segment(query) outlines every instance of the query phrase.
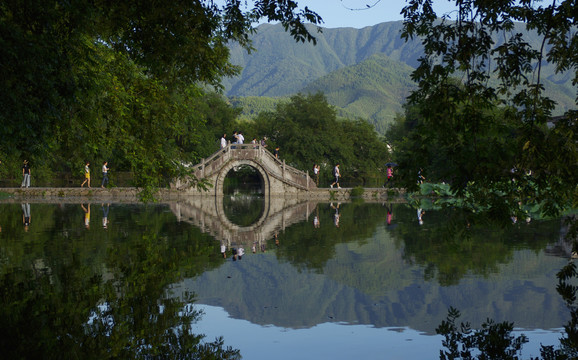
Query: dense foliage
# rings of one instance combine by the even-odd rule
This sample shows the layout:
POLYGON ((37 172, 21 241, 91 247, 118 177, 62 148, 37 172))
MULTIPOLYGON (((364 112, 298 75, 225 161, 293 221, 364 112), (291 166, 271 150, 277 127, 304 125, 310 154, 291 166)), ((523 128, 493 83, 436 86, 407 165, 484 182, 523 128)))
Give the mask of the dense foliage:
MULTIPOLYGON (((455 1, 456 11, 439 19, 430 0, 411 0, 402 12, 405 16, 403 36, 407 39, 421 38, 425 53, 412 77, 419 86, 410 97, 404 118, 399 117, 387 137, 395 144, 395 154, 400 163, 399 174, 407 186, 417 188, 417 172, 423 167, 428 181, 446 181, 473 209, 486 211, 493 216, 504 218, 522 216, 528 205, 539 205, 542 213, 559 214, 562 210, 577 206, 577 188, 575 176, 578 172, 578 153, 576 137, 576 109, 567 111, 563 117, 551 121, 556 102, 546 95, 541 71, 545 60, 559 73, 570 73, 573 85, 578 84, 578 43, 576 35, 576 7, 573 1, 562 1, 538 6, 531 1, 455 1), (530 31, 535 33, 543 40, 535 47, 515 25, 518 21, 530 31)), ((443 343, 447 350, 440 352, 440 359, 458 359, 517 358, 526 337, 512 335, 513 323, 496 323, 488 319, 479 330, 472 331, 470 324, 455 324, 460 312, 451 308, 447 319, 436 330, 446 338, 443 343)), ((540 356, 545 359, 568 359, 576 356, 575 320, 571 320, 565 328, 567 332, 560 349, 544 346, 540 356)), ((576 315, 575 265, 571 263, 558 274, 558 290, 567 302, 574 319, 576 315)), ((568 238, 576 237, 575 229, 569 231, 568 238)))
POLYGON ((20 205, 4 205, 1 218, 2 228, 2 254, 9 254, 0 267, 0 287, 2 291, 0 311, 0 348, 5 358, 30 358, 59 359, 68 358, 101 359, 121 358, 126 359, 156 358, 201 359, 240 359, 240 351, 224 345, 223 339, 207 339, 204 335, 195 333, 194 325, 201 315, 193 306, 193 295, 174 296, 168 289, 170 285, 219 266, 224 260, 216 255, 217 247, 213 239, 188 225, 176 223, 172 214, 159 207, 131 206, 120 207, 94 204, 69 204, 60 206, 32 204, 30 230, 23 231, 20 205), (109 209, 115 223, 100 227, 101 215, 109 217, 109 209), (92 224, 84 226, 83 209, 92 213, 92 224), (136 224, 141 224, 139 231, 134 231, 136 224))
POLYGON ((408 40, 417 37, 421 38, 425 53, 412 77, 419 86, 410 97, 404 121, 400 121, 394 131, 397 146, 396 158, 400 163, 400 174, 408 187, 416 187, 417 171, 423 167, 429 181, 448 181, 454 190, 502 216, 520 210, 519 204, 541 203, 545 212, 553 214, 576 204, 576 185, 575 176, 578 172, 578 152, 576 138, 576 111, 569 111, 555 123, 549 123, 556 102, 545 96, 541 72, 543 60, 547 60, 559 72, 570 72, 575 85, 578 81, 578 63, 574 5, 566 1, 536 8, 528 0, 517 3, 474 1, 456 1, 456 18, 438 18, 429 0, 410 1, 403 11, 405 18, 403 36, 408 40), (542 38, 542 46, 537 48, 525 40, 524 35, 513 24, 519 20, 542 38), (498 81, 490 81, 493 75, 498 81))
POLYGON ((262 18, 280 22, 297 41, 314 41, 302 22, 318 23, 321 19, 308 9, 298 10, 293 1, 262 0, 254 1, 250 9, 237 0, 226 1, 221 9, 211 1, 187 1, 167 3, 145 0, 134 3, 77 0, 69 2, 7 0, 0 3, 0 62, 3 75, 0 85, 0 140, 0 156, 11 172, 17 174, 22 160, 29 159, 36 176, 58 169, 71 170, 80 168, 88 160, 94 165, 107 160, 113 171, 128 170, 135 172, 135 185, 148 189, 164 184, 163 178, 178 176, 180 162, 197 157, 204 145, 199 136, 205 133, 205 114, 198 110, 199 85, 206 84, 218 87, 222 77, 237 74, 238 68, 229 62, 228 42, 236 42, 246 49, 250 49, 249 34, 253 31, 252 24, 262 18))
POLYGON ((350 121, 337 118, 335 109, 329 105, 322 93, 310 95, 299 94, 292 97, 289 102, 283 102, 278 104, 275 111, 260 113, 253 123, 247 124, 251 136, 265 137, 269 138, 268 149, 272 150, 278 146, 280 151, 280 158, 284 160, 289 164, 303 170, 311 170, 316 162, 321 168, 321 176, 324 181, 319 185, 327 186, 326 181, 330 180, 333 167, 339 162, 344 183, 348 186, 363 184, 380 175, 380 171, 389 156, 386 144, 379 138, 372 125, 361 119, 350 121))
POLYGON ((410 77, 413 68, 382 54, 377 54, 359 63, 333 72, 309 84, 302 92, 315 92, 320 91, 324 93, 330 103, 339 109, 340 113, 347 114, 349 118, 363 118, 368 120, 380 134, 386 133, 387 125, 391 124, 396 113, 401 112, 403 103, 410 92, 415 86, 410 77))

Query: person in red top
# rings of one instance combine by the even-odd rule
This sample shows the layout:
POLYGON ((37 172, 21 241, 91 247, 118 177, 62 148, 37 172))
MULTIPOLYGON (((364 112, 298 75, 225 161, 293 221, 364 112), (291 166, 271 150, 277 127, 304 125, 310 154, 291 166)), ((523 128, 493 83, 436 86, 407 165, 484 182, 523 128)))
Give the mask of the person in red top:
POLYGON ((386 185, 388 185, 393 182, 393 167, 390 165, 387 166, 387 172, 386 170, 387 176, 387 181, 386 185))

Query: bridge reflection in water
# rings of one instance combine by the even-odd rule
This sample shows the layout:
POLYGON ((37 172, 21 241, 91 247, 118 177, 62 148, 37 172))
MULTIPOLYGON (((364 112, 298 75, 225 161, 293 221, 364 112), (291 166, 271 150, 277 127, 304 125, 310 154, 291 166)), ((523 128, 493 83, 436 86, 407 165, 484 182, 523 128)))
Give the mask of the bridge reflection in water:
POLYGON ((176 216, 178 220, 188 222, 198 227, 204 232, 210 234, 222 243, 228 246, 232 244, 243 245, 263 244, 266 240, 274 238, 276 234, 285 230, 285 228, 299 222, 306 221, 318 205, 318 201, 308 200, 300 198, 292 198, 265 196, 263 210, 258 220, 251 224, 244 226, 235 224, 225 215, 224 196, 214 196, 212 197, 193 197, 174 203, 170 205, 172 211, 176 216))

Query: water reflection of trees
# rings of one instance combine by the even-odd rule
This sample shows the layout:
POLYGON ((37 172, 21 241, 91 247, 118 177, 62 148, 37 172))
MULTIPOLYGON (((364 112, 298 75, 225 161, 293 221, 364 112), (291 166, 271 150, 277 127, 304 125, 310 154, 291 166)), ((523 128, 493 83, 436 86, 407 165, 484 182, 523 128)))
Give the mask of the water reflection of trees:
MULTIPOLYGON (((478 274, 483 276, 496 272, 498 266, 510 262, 515 251, 521 248, 537 251, 543 250, 552 240, 551 235, 559 233, 560 225, 560 220, 555 220, 514 224, 510 221, 504 222, 476 216, 456 208, 434 211, 428 211, 424 216, 424 225, 417 226, 413 223, 401 223, 393 230, 397 244, 404 247, 403 259, 409 263, 418 264, 424 266, 426 279, 436 279, 442 286, 455 285, 467 274, 478 274)), ((396 210, 400 213, 415 210, 406 208, 400 207, 396 210)))
POLYGON ((30 232, 25 233, 14 226, 14 216, 20 217, 19 207, 3 206, 0 223, 4 225, 1 232, 0 299, 0 350, 4 358, 145 358, 149 357, 233 359, 239 357, 239 351, 224 346, 222 338, 206 342, 203 335, 192 333, 192 324, 200 315, 189 305, 193 302, 192 293, 178 299, 168 292, 167 286, 185 276, 195 276, 220 264, 222 260, 214 256, 213 240, 197 232, 178 229, 173 216, 158 207, 125 208, 117 214, 114 223, 106 229, 92 229, 83 237, 70 236, 70 231, 83 231, 83 215, 77 205, 57 206, 32 204, 36 220, 30 232), (137 217, 144 231, 125 231, 137 217))
MULTIPOLYGON (((458 209, 428 211, 423 215, 424 225, 419 225, 415 209, 402 204, 388 205, 394 215, 393 226, 387 227, 394 239, 396 246, 403 249, 403 259, 408 263, 424 266, 426 280, 436 279, 442 286, 455 285, 467 274, 487 275, 496 272, 499 266, 510 262, 515 251, 519 249, 529 249, 537 252, 543 250, 552 240, 552 234, 557 234, 560 229, 560 220, 554 220, 515 224, 492 221, 487 218, 475 217, 458 209)), ((353 242, 364 243, 373 237, 377 228, 386 224, 387 208, 379 204, 345 203, 340 206, 340 227, 330 226, 335 210, 328 204, 319 204, 316 213, 322 225, 318 228, 307 222, 294 225, 280 235, 284 246, 278 249, 277 256, 299 268, 322 272, 327 262, 335 256, 335 248, 337 244, 353 242)))
POLYGON ((325 264, 335 256, 336 245, 355 241, 364 244, 373 234, 377 226, 383 223, 383 208, 378 204, 354 203, 341 203, 339 207, 340 218, 339 227, 330 224, 334 224, 333 220, 336 210, 337 203, 331 204, 319 204, 313 216, 317 216, 322 226, 318 227, 308 222, 302 222, 292 226, 280 235, 283 246, 277 249, 277 257, 303 270, 312 270, 322 274, 325 264))
POLYGON ((249 226, 257 222, 263 215, 265 206, 264 203, 265 201, 263 197, 252 196, 240 193, 232 196, 227 196, 223 197, 223 207, 225 211, 225 216, 233 223, 239 226, 249 226))
MULTIPOLYGON (((491 319, 486 320, 479 329, 474 330, 469 323, 457 323, 460 316, 459 310, 450 307, 446 321, 442 321, 436 330, 437 333, 444 336, 442 343, 445 349, 440 352, 440 359, 516 359, 521 358, 521 354, 524 344, 528 342, 528 338, 523 334, 517 336, 513 334, 515 324, 511 322, 495 322, 491 319)), ((566 360, 578 358, 578 305, 577 300, 578 288, 575 284, 578 279, 578 271, 575 263, 571 261, 557 273, 558 282, 557 291, 566 304, 570 312, 570 319, 564 327, 565 331, 560 339, 560 345, 541 344, 540 357, 531 358, 537 360, 566 360)))

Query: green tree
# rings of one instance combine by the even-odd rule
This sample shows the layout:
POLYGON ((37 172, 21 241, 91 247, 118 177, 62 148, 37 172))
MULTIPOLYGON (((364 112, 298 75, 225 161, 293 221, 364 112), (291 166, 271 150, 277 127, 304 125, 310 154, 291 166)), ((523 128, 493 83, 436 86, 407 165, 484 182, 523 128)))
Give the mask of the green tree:
POLYGON ((180 171, 174 167, 187 155, 204 143, 190 134, 203 135, 204 118, 194 115, 193 99, 201 95, 197 85, 211 85, 219 88, 221 77, 234 75, 240 70, 229 62, 228 42, 237 42, 250 51, 249 35, 254 31, 253 24, 262 19, 281 22, 297 41, 316 41, 305 27, 304 22, 320 23, 321 18, 309 9, 299 10, 294 1, 276 0, 257 0, 248 5, 237 0, 228 0, 222 8, 209 1, 186 1, 167 4, 148 0, 127 3, 104 0, 94 1, 78 0, 70 2, 9 0, 0 3, 0 66, 4 75, 0 81, 0 122, 0 153, 5 153, 9 159, 28 158, 38 168, 67 170, 95 157, 114 159, 119 168, 136 171, 135 185, 145 188, 160 186, 164 177, 171 177, 180 171))
POLYGON ((386 145, 380 138, 372 126, 364 120, 359 119, 352 121, 337 118, 336 111, 328 102, 322 93, 308 95, 298 94, 292 97, 289 101, 278 104, 275 111, 261 113, 253 122, 251 131, 260 137, 267 136, 271 141, 270 147, 280 146, 281 158, 290 164, 303 170, 311 170, 313 164, 317 162, 322 168, 322 173, 328 178, 334 165, 340 162, 344 181, 351 183, 362 183, 374 174, 379 173, 378 169, 388 157, 386 145))
POLYGON ((440 351, 440 360, 457 359, 507 359, 512 360, 519 359, 519 354, 521 351, 523 344, 528 342, 528 338, 524 335, 517 336, 511 335, 514 329, 513 324, 508 322, 496 323, 491 320, 484 322, 480 330, 473 331, 468 323, 461 323, 458 328, 456 321, 460 316, 460 312, 453 308, 449 308, 447 320, 443 321, 436 330, 437 333, 444 336, 445 340, 442 342, 447 351, 440 351))
MULTIPOLYGON (((569 206, 576 205, 577 190, 575 176, 578 171, 578 156, 576 137, 576 111, 570 111, 551 128, 546 126, 555 103, 544 95, 543 79, 539 76, 543 60, 553 64, 558 72, 569 72, 573 79, 574 84, 578 83, 578 45, 574 26, 576 13, 573 1, 562 1, 538 7, 531 1, 509 2, 498 1, 490 2, 477 0, 455 1, 457 11, 438 18, 431 0, 412 0, 402 11, 405 18, 402 36, 406 39, 421 38, 425 53, 412 77, 419 87, 409 98, 419 115, 416 138, 409 140, 413 143, 423 143, 414 155, 432 150, 432 144, 444 154, 445 167, 452 171, 451 186, 461 195, 468 189, 474 201, 488 204, 490 208, 514 211, 519 201, 531 201, 544 204, 543 211, 553 214, 569 206), (543 42, 538 48, 532 47, 516 29, 516 22, 521 22, 527 29, 541 35, 543 42), (497 78, 497 82, 489 81, 492 74, 497 78)), ((403 177, 408 185, 414 184, 417 168, 407 169, 403 177)))

